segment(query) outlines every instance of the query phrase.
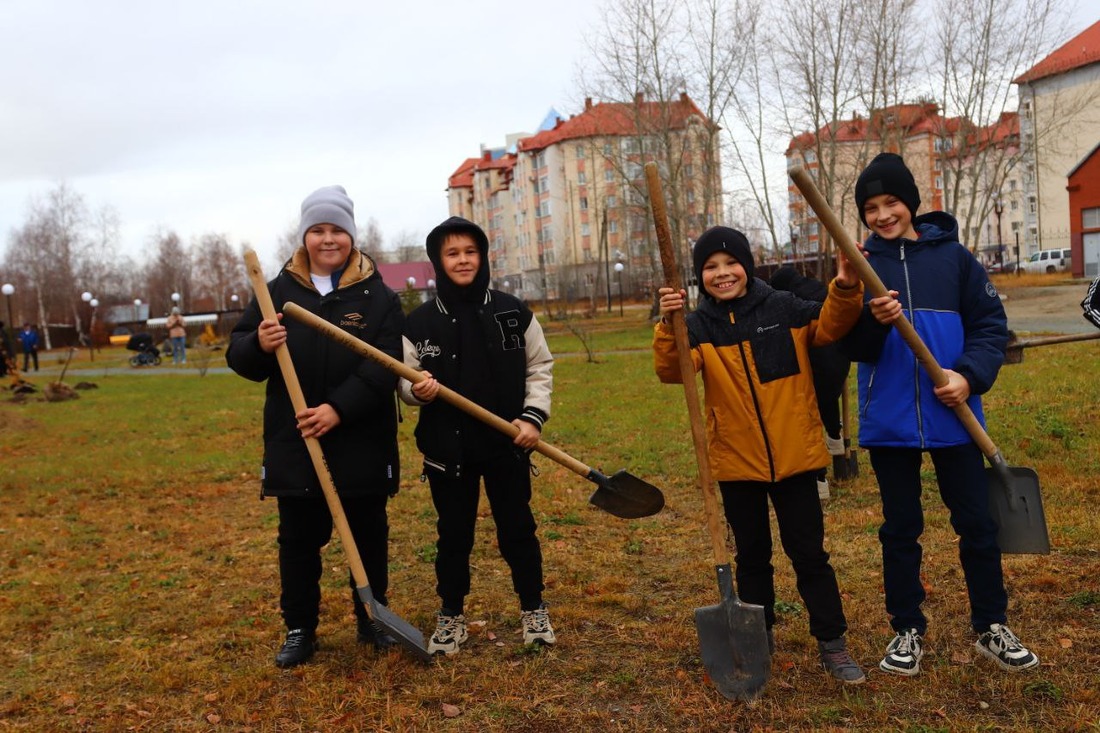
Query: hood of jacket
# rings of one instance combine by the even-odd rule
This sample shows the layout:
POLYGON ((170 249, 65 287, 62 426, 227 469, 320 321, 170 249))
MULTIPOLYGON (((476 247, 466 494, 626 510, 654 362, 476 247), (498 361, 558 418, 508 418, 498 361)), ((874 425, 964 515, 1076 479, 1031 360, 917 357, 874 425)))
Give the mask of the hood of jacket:
POLYGON ((454 304, 460 302, 475 303, 482 302, 489 285, 490 277, 488 255, 488 238, 482 229, 476 224, 461 217, 453 216, 438 225, 426 237, 426 252, 435 270, 437 295, 445 303, 454 304), (478 271, 472 283, 467 286, 458 286, 449 277, 443 268, 440 256, 442 245, 448 235, 458 233, 469 234, 474 240, 480 254, 480 263, 478 271))

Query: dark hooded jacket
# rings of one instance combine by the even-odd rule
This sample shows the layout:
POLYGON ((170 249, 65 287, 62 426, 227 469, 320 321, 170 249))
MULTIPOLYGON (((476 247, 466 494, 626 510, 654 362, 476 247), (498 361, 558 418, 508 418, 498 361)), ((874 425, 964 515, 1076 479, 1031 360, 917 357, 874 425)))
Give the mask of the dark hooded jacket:
MULTIPOLYGON (((972 393, 968 403, 980 423, 984 424, 980 395, 991 389, 1005 355, 1008 337, 1006 316, 1000 299, 984 268, 959 241, 956 219, 943 212, 932 212, 913 219, 918 240, 886 240, 873 233, 865 242, 867 259, 888 289, 897 291, 906 316, 940 365, 966 377, 972 393)), ((866 447, 913 447, 925 449, 964 445, 972 440, 956 414, 935 396, 933 383, 895 328, 879 325, 866 305, 855 329, 841 342, 851 358, 859 363, 858 374, 860 413, 859 444, 866 447)))
MULTIPOLYGON (((288 348, 308 406, 330 403, 342 418, 339 426, 319 440, 339 495, 394 494, 398 489, 399 469, 395 391, 396 377, 382 366, 360 356, 293 318, 285 318, 288 348)), ((299 249, 268 287, 277 310, 290 301, 399 359, 404 318, 398 296, 384 284, 370 257, 353 249, 333 291, 321 297, 311 280, 305 247, 299 249)), ((295 413, 275 355, 261 351, 256 330, 262 318, 254 298, 233 330, 225 359, 235 372, 254 381, 267 381, 264 422, 263 496, 323 495, 304 441, 296 427, 295 413)))
MULTIPOLYGON (((539 323, 527 306, 515 296, 489 288, 488 239, 479 226, 460 217, 451 217, 430 232, 425 247, 436 272, 437 296, 415 309, 407 318, 404 337, 404 361, 408 366, 429 371, 439 382, 506 420, 523 419, 540 428, 549 417, 553 361, 539 323), (480 256, 480 267, 471 285, 460 287, 447 277, 440 259, 440 250, 448 234, 467 233, 475 240, 480 256)), ((412 393, 410 381, 401 380, 400 395, 409 404, 422 405, 415 433, 418 447, 423 454, 426 468, 458 477, 465 462, 491 459, 513 449, 512 439, 439 399, 423 405, 412 393)))

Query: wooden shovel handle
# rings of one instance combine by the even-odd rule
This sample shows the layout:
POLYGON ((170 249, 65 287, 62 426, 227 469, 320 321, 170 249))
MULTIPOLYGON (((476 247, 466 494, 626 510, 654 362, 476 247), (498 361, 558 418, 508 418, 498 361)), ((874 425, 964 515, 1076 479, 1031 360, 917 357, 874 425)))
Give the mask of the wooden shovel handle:
MULTIPOLYGON (((801 165, 789 167, 788 173, 818 218, 855 268, 871 294, 876 297, 888 295, 887 288, 847 233, 808 173, 801 165)), ((902 314, 893 324, 937 387, 947 384, 948 378, 909 320, 902 314)), ((998 449, 979 422, 967 403, 963 402, 953 408, 962 423, 983 454, 993 462, 1003 461, 998 449)))
MULTIPOLYGON (((700 486, 702 492, 708 532, 710 536, 715 566, 722 566, 730 564, 724 529, 721 521, 714 482, 711 475, 704 421, 701 409, 695 372, 683 310, 677 310, 670 314, 691 429, 700 486)), ((671 238, 666 208, 657 165, 650 161, 645 165, 648 193, 656 231, 666 286, 679 290, 681 285, 671 238)))
MULTIPOLYGON (((286 314, 361 355, 374 361, 393 373, 413 383, 417 383, 429 379, 424 373, 410 367, 386 353, 346 332, 294 303, 286 303, 283 310, 286 314)), ((441 384, 437 397, 513 439, 520 430, 514 425, 458 393, 441 384)), ((536 446, 535 450, 583 477, 589 478, 593 469, 552 445, 540 440, 536 446)))
MULTIPOLYGON (((369 588, 366 573, 319 442, 316 438, 309 437, 304 440, 346 555, 352 575, 358 588, 369 588)), ((259 261, 254 250, 246 247, 244 257, 250 281, 263 318, 275 320, 277 316, 259 261)), ((288 349, 285 343, 276 348, 276 357, 296 415, 308 407, 288 349)))

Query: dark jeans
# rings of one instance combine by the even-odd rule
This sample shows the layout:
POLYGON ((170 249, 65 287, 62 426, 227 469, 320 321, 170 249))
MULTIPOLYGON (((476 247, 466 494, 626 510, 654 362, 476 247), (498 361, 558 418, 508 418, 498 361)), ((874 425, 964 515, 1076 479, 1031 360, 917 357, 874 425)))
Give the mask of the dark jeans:
POLYGON ((455 614, 462 613, 464 601, 470 590, 469 558, 473 548, 481 479, 484 478, 485 491, 496 526, 497 541, 501 555, 511 570, 512 583, 523 610, 534 610, 542 603, 543 577, 541 548, 536 535, 537 525, 530 508, 531 486, 528 459, 508 453, 492 460, 464 464, 461 477, 451 478, 432 470, 427 471, 433 502, 438 515, 437 528, 438 533, 436 562, 437 590, 442 607, 455 614))
POLYGON ((823 545, 824 537, 823 513, 817 491, 815 472, 807 472, 773 483, 749 481, 719 482, 725 514, 733 532, 736 549, 735 574, 739 596, 743 601, 764 606, 766 626, 770 629, 775 621, 774 569, 771 563, 772 541, 768 510, 769 496, 775 511, 782 545, 794 568, 797 588, 807 608, 811 635, 822 642, 837 638, 846 633, 847 627, 835 574, 823 545))
MULTIPOLYGON (((329 542, 333 531, 333 521, 326 502, 322 496, 310 497, 278 497, 279 517, 278 541, 281 588, 280 606, 287 629, 315 630, 318 624, 321 595, 320 584, 322 573, 321 549, 329 542)), ((351 532, 364 566, 373 597, 385 606, 388 586, 388 525, 386 511, 387 495, 343 497, 341 501, 351 532)), ((348 572, 356 618, 365 618, 366 614, 355 590, 355 582, 348 572)))
POLYGON ((23 369, 24 373, 28 371, 30 361, 33 360, 34 366, 34 371, 39 371, 39 366, 38 353, 37 349, 29 351, 24 351, 23 369))
MULTIPOLYGON (((1003 580, 1000 551, 996 540, 997 528, 990 514, 988 499, 988 482, 980 449, 972 443, 961 446, 929 450, 935 470, 941 498, 950 512, 950 522, 959 539, 959 555, 969 595, 972 628, 984 632, 992 624, 1006 622, 1007 596, 1003 580)), ((920 608, 926 596, 920 578, 922 548, 918 540, 924 529, 920 473, 922 454, 920 449, 894 448, 870 448, 870 460, 879 484, 884 520, 879 532, 882 551, 886 609, 896 632, 915 627, 921 635, 926 632, 927 620, 920 608)))

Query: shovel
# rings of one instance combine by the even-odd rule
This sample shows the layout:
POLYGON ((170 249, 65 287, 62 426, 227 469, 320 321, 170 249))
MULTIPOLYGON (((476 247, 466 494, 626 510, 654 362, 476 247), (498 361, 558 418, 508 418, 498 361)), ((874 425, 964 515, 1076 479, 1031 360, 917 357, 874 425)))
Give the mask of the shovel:
MULTIPOLYGON (((682 310, 672 314, 672 322, 691 427, 700 484, 721 599, 719 604, 695 609, 695 620, 703 664, 713 684, 726 699, 753 702, 770 678, 771 662, 767 638, 764 607, 741 602, 734 591, 731 567, 720 517, 714 483, 711 477, 705 431, 686 326, 682 310)), ((660 250, 665 282, 668 287, 679 288, 679 280, 657 165, 651 162, 645 165, 649 197, 660 250)))
MULTIPOLYGON (((609 477, 591 468, 557 448, 540 440, 535 450, 592 482, 598 487, 589 499, 590 503, 617 517, 631 519, 654 515, 664 507, 664 498, 661 490, 622 469, 609 477)), ((428 379, 425 375, 293 303, 286 303, 283 312, 357 353, 376 362, 388 370, 413 383, 428 379)), ((446 402, 513 439, 520 432, 516 426, 441 384, 438 396, 446 402)))
MULTIPOLYGON (((305 438, 305 442, 346 555, 359 598, 363 603, 371 620, 421 662, 431 662, 431 657, 427 651, 422 633, 375 600, 369 586, 368 579, 319 442, 316 438, 305 438)), ((252 249, 246 248, 244 254, 245 264, 263 319, 276 319, 276 312, 256 254, 252 249)), ((305 409, 307 405, 288 349, 284 342, 275 353, 296 414, 305 409)))
MULTIPOLYGON (((969 434, 990 463, 989 497, 991 513, 999 528, 997 541, 1003 554, 1048 554, 1050 550, 1049 537, 1042 502, 1038 476, 1032 468, 1010 467, 966 403, 953 408, 969 434)), ((801 166, 793 166, 788 171, 795 184, 849 261, 856 268, 870 293, 876 297, 889 294, 885 286, 847 234, 809 175, 801 166)), ((903 313, 893 324, 937 387, 948 383, 947 376, 903 313)))
POLYGON ((858 477, 859 473, 859 466, 857 454, 851 449, 850 422, 851 415, 849 391, 849 381, 846 376, 841 397, 842 423, 842 436, 844 448, 844 454, 837 456, 833 456, 833 466, 834 476, 838 481, 858 477))

